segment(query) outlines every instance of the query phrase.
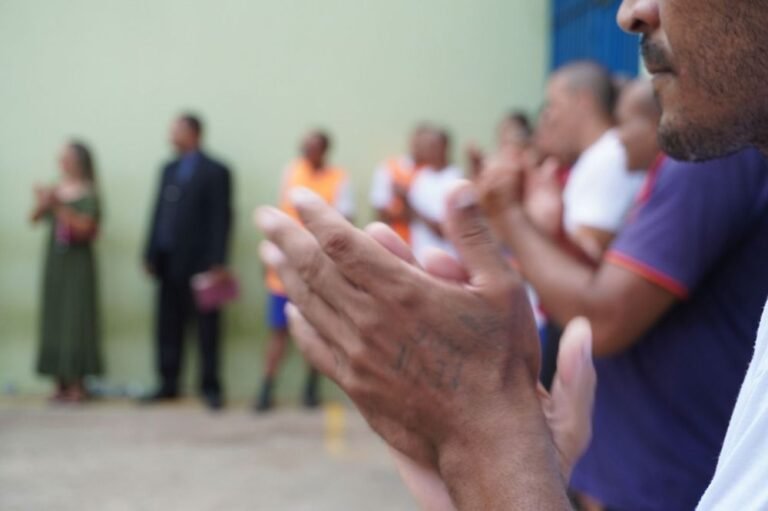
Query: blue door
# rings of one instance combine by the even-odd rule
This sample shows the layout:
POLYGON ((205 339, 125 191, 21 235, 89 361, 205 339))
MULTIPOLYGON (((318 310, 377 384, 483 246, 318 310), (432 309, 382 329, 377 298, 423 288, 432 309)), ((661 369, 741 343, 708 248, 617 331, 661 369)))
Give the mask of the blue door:
POLYGON ((617 25, 615 18, 622 0, 553 0, 553 11, 552 23, 553 45, 552 65, 553 69, 573 60, 590 59, 600 62, 614 72, 630 76, 637 76, 639 67, 638 37, 625 34, 617 25))

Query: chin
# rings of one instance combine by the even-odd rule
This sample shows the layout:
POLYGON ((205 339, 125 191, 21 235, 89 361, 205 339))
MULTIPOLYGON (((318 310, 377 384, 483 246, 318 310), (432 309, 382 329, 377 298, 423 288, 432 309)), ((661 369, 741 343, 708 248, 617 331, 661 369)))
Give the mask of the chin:
POLYGON ((749 144, 740 141, 742 137, 734 136, 733 132, 723 129, 724 124, 717 124, 713 127, 690 119, 683 119, 669 120, 665 114, 659 127, 659 144, 663 151, 674 159, 689 161, 704 161, 726 156, 742 149, 749 144))

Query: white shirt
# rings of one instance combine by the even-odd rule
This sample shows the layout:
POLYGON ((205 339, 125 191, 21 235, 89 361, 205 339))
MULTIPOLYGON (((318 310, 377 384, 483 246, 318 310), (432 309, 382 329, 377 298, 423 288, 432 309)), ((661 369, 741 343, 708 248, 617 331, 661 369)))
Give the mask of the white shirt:
POLYGON ((583 152, 573 167, 564 191, 564 224, 567 232, 573 234, 581 227, 588 227, 610 232, 618 232, 623 225, 628 214, 645 179, 645 172, 630 172, 627 168, 626 154, 615 130, 609 130, 596 142, 583 152))
POLYGON ((340 185, 335 198, 333 206, 339 212, 346 218, 350 220, 354 218, 355 210, 355 205, 353 189, 349 180, 345 179, 340 185))
MULTIPOLYGON (((425 168, 419 171, 414 180, 408 194, 408 199, 411 207, 421 215, 432 221, 440 223, 444 222, 446 209, 445 204, 448 195, 454 184, 463 178, 462 170, 454 166, 449 166, 439 172, 431 168, 425 168)), ((424 223, 419 220, 413 220, 410 224, 412 249, 416 259, 422 262, 427 250, 431 248, 439 248, 455 256, 454 248, 444 239, 437 235, 424 223)))
POLYGON ((697 509, 701 511, 728 511, 732 510, 747 511, 768 510, 768 304, 767 304, 757 336, 754 356, 742 387, 733 413, 714 477, 697 509))

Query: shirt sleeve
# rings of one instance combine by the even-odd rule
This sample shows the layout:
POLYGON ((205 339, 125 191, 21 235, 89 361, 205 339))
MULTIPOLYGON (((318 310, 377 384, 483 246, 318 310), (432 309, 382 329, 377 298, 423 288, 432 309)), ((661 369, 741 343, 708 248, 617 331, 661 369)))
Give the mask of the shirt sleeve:
POLYGON ((450 192, 454 182, 459 180, 461 176, 454 176, 453 171, 442 171, 447 173, 441 176, 426 176, 422 175, 417 177, 408 194, 408 200, 411 204, 411 207, 417 211, 424 217, 434 222, 442 222, 445 217, 445 200, 450 192))
POLYGON ((635 215, 620 234, 606 255, 606 262, 622 267, 669 291, 681 299, 686 299, 718 263, 748 232, 757 219, 759 202, 766 201, 760 194, 765 188, 765 165, 759 154, 748 151, 722 160, 698 164, 678 162, 668 159, 660 170, 656 183, 647 201, 636 210, 635 215))
POLYGON ((336 197, 334 206, 345 218, 350 219, 354 218, 355 210, 354 194, 352 188, 348 179, 345 179, 340 185, 336 197))
POLYGON ((390 173, 383 163, 374 172, 372 184, 370 192, 370 202, 373 208, 378 210, 387 208, 391 203, 393 199, 393 185, 390 173))
POLYGON ((569 213, 572 225, 598 229, 610 232, 618 232, 624 223, 628 212, 632 205, 643 183, 644 173, 627 171, 625 155, 622 148, 613 148, 609 154, 597 154, 586 163, 584 171, 590 173, 588 189, 581 190, 588 196, 581 197, 571 205, 572 209, 569 213))

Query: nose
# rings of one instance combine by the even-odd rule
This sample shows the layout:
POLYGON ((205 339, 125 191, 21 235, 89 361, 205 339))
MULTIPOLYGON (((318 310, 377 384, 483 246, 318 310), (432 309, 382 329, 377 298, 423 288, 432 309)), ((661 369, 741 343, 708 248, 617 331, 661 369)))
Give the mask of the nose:
POLYGON ((660 13, 659 2, 662 0, 623 0, 617 16, 618 23, 623 30, 630 33, 649 35, 660 28, 660 13))

